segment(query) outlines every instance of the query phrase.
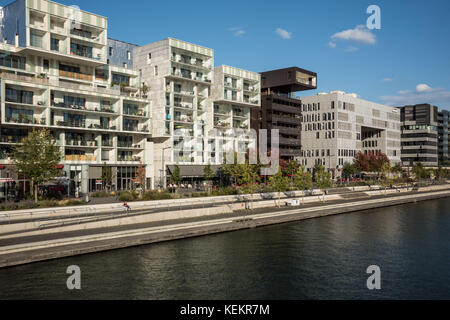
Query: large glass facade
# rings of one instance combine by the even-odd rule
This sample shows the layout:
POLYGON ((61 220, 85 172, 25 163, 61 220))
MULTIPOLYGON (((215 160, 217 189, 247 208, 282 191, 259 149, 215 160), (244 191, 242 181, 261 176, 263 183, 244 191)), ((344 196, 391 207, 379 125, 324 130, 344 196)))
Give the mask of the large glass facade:
POLYGON ((130 190, 134 189, 135 185, 135 183, 137 167, 118 167, 117 170, 117 189, 120 190, 130 190))
POLYGON ((34 95, 32 91, 17 90, 12 88, 7 87, 5 90, 5 100, 8 102, 20 103, 27 104, 33 104, 33 95, 34 95))
POLYGON ((71 54, 89 58, 92 58, 93 56, 93 49, 92 47, 80 44, 72 40, 71 45, 71 54))
POLYGON ((26 58, 8 54, 6 53, 0 53, 0 66, 25 70, 26 60, 26 58))
POLYGON ((112 74, 112 80, 115 85, 119 85, 123 83, 127 86, 131 85, 130 84, 130 77, 125 75, 117 74, 112 74))
POLYGON ((7 122, 11 122, 29 124, 33 123, 34 115, 34 114, 33 110, 29 110, 16 108, 9 107, 7 104, 6 111, 6 120, 7 122))

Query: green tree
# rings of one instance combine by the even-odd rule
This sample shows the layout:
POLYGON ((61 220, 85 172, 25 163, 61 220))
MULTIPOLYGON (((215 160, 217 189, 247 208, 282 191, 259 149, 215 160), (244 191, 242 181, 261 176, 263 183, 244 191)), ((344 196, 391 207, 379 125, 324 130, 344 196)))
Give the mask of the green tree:
POLYGON ((136 175, 136 179, 141 189, 140 193, 141 197, 144 191, 145 193, 146 179, 146 170, 143 166, 141 161, 138 168, 137 167, 136 175))
POLYGON ((269 187, 272 192, 277 192, 278 194, 278 207, 280 207, 281 192, 285 192, 288 189, 290 180, 287 177, 283 176, 282 168, 280 167, 277 174, 269 178, 269 187))
POLYGON ((60 150, 48 129, 44 129, 39 131, 34 130, 23 140, 21 145, 17 146, 14 151, 14 157, 13 161, 17 169, 25 178, 30 179, 34 187, 35 202, 38 203, 38 191, 39 185, 52 180, 60 174, 60 169, 57 168, 61 161, 62 157, 60 150))
POLYGON ((240 170, 239 171, 238 181, 241 186, 241 190, 245 193, 249 193, 251 196, 251 202, 253 203, 254 194, 258 186, 261 179, 259 174, 260 174, 260 165, 254 165, 247 163, 239 166, 240 170))
POLYGON ((290 179, 290 186, 293 187, 294 187, 294 176, 297 172, 299 168, 299 163, 296 161, 289 161, 289 162, 284 170, 284 172, 290 179))
POLYGON ((238 178, 241 174, 242 170, 241 165, 237 164, 237 153, 235 153, 234 156, 234 163, 232 164, 225 164, 222 168, 223 173, 228 176, 232 178, 234 187, 236 188, 238 182, 238 178))
POLYGON ((403 168, 401 164, 402 163, 396 163, 392 168, 392 173, 400 175, 403 173, 403 168))
POLYGON ((106 163, 105 163, 102 168, 102 179, 104 182, 108 191, 112 190, 111 189, 113 177, 112 169, 111 167, 106 165, 106 163))
POLYGON ((304 202, 304 191, 312 188, 312 177, 310 173, 306 171, 304 166, 299 166, 299 167, 293 176, 293 185, 296 190, 303 191, 302 202, 303 204, 304 202))
POLYGON ((384 185, 385 191, 385 196, 387 192, 387 187, 391 185, 392 184, 392 180, 390 178, 390 174, 392 171, 392 169, 389 163, 387 162, 385 162, 381 167, 380 171, 381 175, 381 183, 383 187, 384 185))
POLYGON ((213 170, 212 170, 210 165, 208 164, 209 165, 205 166, 203 174, 204 174, 204 180, 208 182, 208 187, 210 190, 211 185, 211 181, 212 182, 215 176, 215 174, 213 170))
POLYGON ((180 169, 178 165, 175 165, 174 167, 174 171, 172 172, 171 179, 172 183, 178 185, 180 184, 182 180, 180 172, 180 169))
POLYGON ((325 167, 321 166, 320 165, 315 172, 314 181, 315 179, 315 185, 322 191, 323 195, 323 203, 325 200, 325 192, 327 188, 331 188, 332 184, 331 173, 326 171, 325 167))
POLYGON ((412 171, 415 176, 415 179, 418 180, 422 179, 426 179, 429 177, 429 173, 427 171, 424 167, 422 163, 419 162, 414 165, 412 171))
POLYGON ((346 162, 343 167, 343 172, 346 177, 352 177, 357 174, 359 173, 359 171, 357 167, 355 165, 348 162, 346 162))

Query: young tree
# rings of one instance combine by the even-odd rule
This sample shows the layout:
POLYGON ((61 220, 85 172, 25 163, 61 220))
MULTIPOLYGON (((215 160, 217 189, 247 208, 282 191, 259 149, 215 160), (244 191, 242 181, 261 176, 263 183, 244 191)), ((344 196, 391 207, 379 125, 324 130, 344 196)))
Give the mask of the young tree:
POLYGON ((361 152, 359 152, 355 155, 354 164, 355 168, 360 172, 369 172, 370 169, 369 156, 361 152))
POLYGON ((205 166, 203 174, 204 174, 204 180, 208 182, 208 188, 210 188, 211 187, 211 183, 213 180, 215 176, 214 171, 212 170, 210 165, 208 164, 209 165, 205 166))
POLYGON ((325 192, 327 188, 331 188, 332 184, 331 175, 331 173, 327 172, 325 168, 326 167, 321 166, 316 170, 315 174, 315 178, 314 176, 316 186, 322 191, 323 195, 323 202, 325 202, 325 192))
POLYGON ((403 173, 403 169, 401 163, 396 163, 392 168, 392 173, 400 175, 403 173))
POLYGON ((284 172, 290 179, 290 186, 293 187, 294 185, 294 176, 297 172, 299 168, 300 164, 296 161, 289 161, 287 165, 284 170, 284 172))
POLYGON ((359 173, 358 170, 358 169, 355 165, 348 162, 347 161, 344 165, 343 170, 343 174, 347 177, 352 177, 357 174, 359 173))
POLYGON ((424 168, 423 164, 419 162, 415 164, 412 170, 413 174, 415 175, 415 179, 418 180, 423 179, 427 179, 428 177, 428 173, 426 169, 424 168))
POLYGON ((284 192, 288 189, 289 185, 289 180, 287 177, 283 176, 283 174, 281 166, 280 167, 277 174, 269 178, 269 187, 272 192, 277 192, 278 194, 278 207, 280 207, 281 192, 284 192))
POLYGON ((34 130, 23 140, 21 145, 17 146, 14 151, 14 157, 13 161, 18 171, 26 178, 30 179, 34 187, 35 202, 38 203, 38 191, 39 185, 52 180, 57 177, 60 171, 58 167, 62 158, 60 150, 48 129, 44 129, 39 131, 34 130))
POLYGON ((224 174, 232 178, 234 186, 236 189, 238 181, 237 180, 241 173, 241 165, 237 164, 237 153, 235 153, 234 156, 234 163, 232 164, 227 164, 223 165, 222 169, 224 174))
POLYGON ((175 165, 174 170, 172 173, 171 179, 172 183, 178 185, 180 184, 182 180, 180 172, 180 169, 178 165, 175 165))
POLYGON ((296 190, 298 190, 303 191, 302 202, 303 204, 304 202, 304 191, 312 188, 312 177, 310 173, 306 171, 304 166, 300 166, 294 174, 293 177, 293 184, 296 190))
POLYGON ((142 197, 142 193, 145 191, 146 183, 146 170, 143 166, 141 161, 136 172, 136 179, 141 189, 140 193, 142 197))
POLYGON ((102 168, 102 179, 104 182, 109 193, 111 190, 111 189, 113 178, 112 168, 111 167, 106 165, 106 163, 105 163, 102 168))
POLYGON ((252 165, 248 163, 240 166, 241 169, 239 174, 238 181, 241 186, 244 193, 251 193, 251 201, 253 204, 253 197, 257 187, 261 179, 259 174, 260 172, 260 165, 252 165))
POLYGON ((389 163, 388 162, 384 162, 380 170, 381 176, 381 183, 383 187, 384 185, 385 191, 385 196, 387 192, 387 187, 391 185, 392 183, 392 182, 389 176, 392 170, 392 169, 389 163))
POLYGON ((384 164, 390 164, 390 161, 386 154, 379 152, 381 153, 375 153, 377 154, 371 153, 369 155, 369 163, 370 171, 373 172, 377 172, 380 178, 381 168, 382 168, 384 164))

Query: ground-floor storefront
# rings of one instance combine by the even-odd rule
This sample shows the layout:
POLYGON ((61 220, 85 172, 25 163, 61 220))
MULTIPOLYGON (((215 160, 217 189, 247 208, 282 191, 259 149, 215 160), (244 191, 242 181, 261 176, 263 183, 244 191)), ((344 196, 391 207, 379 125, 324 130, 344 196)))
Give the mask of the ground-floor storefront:
MULTIPOLYGON (((89 193, 104 191, 122 191, 135 190, 142 187, 137 179, 138 166, 101 166, 79 165, 62 165, 58 168, 61 169, 60 176, 39 187, 40 194, 53 194, 59 197, 81 197, 89 193), (104 178, 109 176, 110 182, 104 178), (109 170, 109 174, 104 173, 109 170)), ((32 187, 30 181, 18 175, 14 165, 0 165, 0 201, 10 201, 21 200, 32 194, 32 187)), ((147 177, 145 188, 150 190, 152 181, 151 177, 147 177)))

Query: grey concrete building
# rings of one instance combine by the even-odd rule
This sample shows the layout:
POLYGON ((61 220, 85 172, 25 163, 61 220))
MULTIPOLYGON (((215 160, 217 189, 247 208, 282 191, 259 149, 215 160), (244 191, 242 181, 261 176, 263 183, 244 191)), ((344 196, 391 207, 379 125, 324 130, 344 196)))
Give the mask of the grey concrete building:
POLYGON ((297 160, 311 172, 316 164, 325 166, 335 177, 339 176, 345 163, 353 163, 354 156, 359 152, 367 153, 376 153, 381 152, 387 155, 393 165, 400 162, 400 141, 401 135, 400 110, 387 106, 360 99, 354 94, 349 94, 339 91, 334 91, 330 93, 320 93, 316 96, 301 97, 302 105, 302 131, 301 138, 302 150, 301 155, 297 160))

